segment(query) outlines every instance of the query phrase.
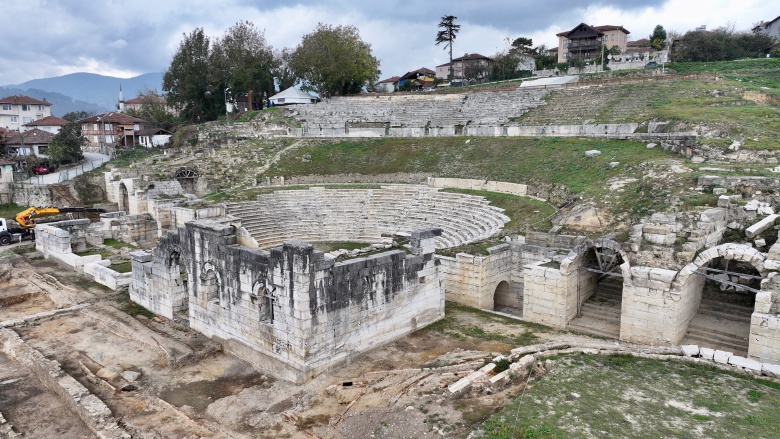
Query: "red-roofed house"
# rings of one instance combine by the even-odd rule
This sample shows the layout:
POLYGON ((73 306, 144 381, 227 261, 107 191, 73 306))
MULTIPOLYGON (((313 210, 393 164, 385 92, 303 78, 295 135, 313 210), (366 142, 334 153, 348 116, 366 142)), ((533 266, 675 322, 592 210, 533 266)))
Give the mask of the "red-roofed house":
MULTIPOLYGON (((477 53, 473 54, 466 54, 461 57, 452 59, 454 79, 464 79, 464 71, 466 72, 466 76, 476 76, 465 79, 481 79, 489 74, 493 63, 493 59, 477 53)), ((450 62, 436 67, 435 78, 447 79, 449 74, 450 66, 450 62)))
POLYGON ((621 26, 608 25, 602 26, 591 26, 584 23, 581 23, 570 31, 558 33, 559 42, 558 49, 558 62, 567 62, 572 57, 580 57, 586 60, 586 61, 598 56, 602 40, 606 48, 619 47, 621 53, 625 51, 627 46, 629 31, 621 26))
POLYGON ((392 77, 382 80, 378 82, 374 85, 374 89, 378 92, 384 92, 389 93, 393 92, 397 90, 397 86, 400 79, 400 77, 396 76, 392 76, 392 77))
POLYGON ((47 117, 24 124, 22 131, 25 131, 37 128, 38 129, 55 134, 59 132, 61 128, 69 123, 69 121, 55 116, 47 116, 47 117))
POLYGON ((7 129, 17 131, 22 130, 23 124, 29 123, 51 115, 51 103, 26 96, 19 95, 5 97, 0 100, 0 126, 7 129))
POLYGON ((132 110, 135 111, 139 111, 144 104, 151 105, 158 105, 163 107, 165 111, 175 116, 178 113, 172 107, 168 105, 166 100, 163 98, 154 94, 148 94, 150 95, 140 96, 124 101, 124 111, 132 110))
POLYGON ((20 133, 16 133, 5 142, 7 153, 11 156, 28 156, 33 155, 39 157, 45 157, 51 140, 54 134, 36 128, 20 133))
POLYGON ((134 146, 139 144, 138 133, 146 122, 143 120, 118 112, 109 112, 80 120, 76 122, 81 124, 82 134, 87 140, 87 146, 98 147, 134 146))

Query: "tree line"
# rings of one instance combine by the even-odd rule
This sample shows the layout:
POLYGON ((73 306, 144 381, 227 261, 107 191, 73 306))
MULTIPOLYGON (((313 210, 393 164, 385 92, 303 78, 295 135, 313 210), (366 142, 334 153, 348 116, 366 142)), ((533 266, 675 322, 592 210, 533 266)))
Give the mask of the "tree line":
POLYGON ((719 28, 712 31, 703 31, 699 30, 689 31, 681 36, 677 35, 673 36, 670 59, 675 62, 700 62, 729 61, 746 58, 754 58, 766 56, 767 53, 773 53, 773 57, 780 56, 780 48, 776 39, 764 33, 749 31, 736 31, 733 26, 719 28))
POLYGON ((357 93, 377 80, 379 73, 379 61, 371 54, 371 45, 361 40, 356 26, 336 26, 320 23, 311 33, 304 35, 297 47, 275 51, 267 41, 264 32, 247 21, 240 21, 226 31, 220 38, 210 39, 200 27, 185 35, 163 76, 163 90, 168 104, 178 109, 184 119, 192 122, 214 120, 225 112, 225 101, 244 94, 250 104, 258 97, 269 97, 274 94, 276 83, 282 90, 299 83, 302 90, 318 93, 319 97, 357 93))

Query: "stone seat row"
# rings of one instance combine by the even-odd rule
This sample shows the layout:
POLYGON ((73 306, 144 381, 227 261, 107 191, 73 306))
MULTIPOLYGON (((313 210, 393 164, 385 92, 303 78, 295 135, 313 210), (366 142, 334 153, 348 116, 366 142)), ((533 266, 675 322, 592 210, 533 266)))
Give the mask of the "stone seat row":
POLYGON ((331 190, 324 194, 319 191, 278 191, 279 196, 261 195, 264 200, 254 203, 230 203, 227 211, 241 219, 244 226, 258 241, 266 241, 265 236, 273 240, 277 234, 284 234, 286 239, 301 235, 304 231, 326 239, 330 236, 353 236, 357 235, 378 236, 383 233, 410 232, 416 228, 435 226, 444 228, 445 236, 440 245, 459 244, 487 237, 501 229, 508 218, 480 197, 439 192, 425 186, 409 188, 388 187, 380 190, 363 190, 363 194, 350 190, 346 191, 349 196, 337 195, 331 190), (291 218, 296 220, 280 221, 280 217, 291 218), (335 195, 331 199, 326 195, 335 195))

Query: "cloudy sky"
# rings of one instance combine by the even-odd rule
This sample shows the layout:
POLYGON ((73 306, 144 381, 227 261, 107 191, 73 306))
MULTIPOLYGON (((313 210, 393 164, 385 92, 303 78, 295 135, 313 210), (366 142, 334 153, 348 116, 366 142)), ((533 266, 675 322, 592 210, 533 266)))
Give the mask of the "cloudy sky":
POLYGON ((248 20, 264 31, 268 42, 276 49, 297 46, 302 35, 313 30, 318 22, 355 25, 381 62, 382 79, 422 67, 432 68, 447 62, 448 56, 441 46, 434 46, 437 24, 442 15, 455 15, 462 27, 454 46, 454 54, 479 53, 489 56, 506 47, 507 40, 522 36, 533 38, 534 44, 557 45, 556 33, 570 29, 582 22, 595 25, 622 25, 631 32, 631 40, 648 36, 657 23, 666 29, 684 32, 704 24, 710 29, 733 24, 737 30, 749 29, 754 22, 773 19, 780 14, 780 0, 552 0, 532 1, 520 0, 380 1, 358 0, 100 0, 0 0, 4 17, 3 36, 0 40, 0 85, 21 83, 28 80, 79 72, 88 72, 121 77, 131 77, 144 73, 165 71, 184 34, 200 26, 211 36, 217 37, 237 21, 248 20))

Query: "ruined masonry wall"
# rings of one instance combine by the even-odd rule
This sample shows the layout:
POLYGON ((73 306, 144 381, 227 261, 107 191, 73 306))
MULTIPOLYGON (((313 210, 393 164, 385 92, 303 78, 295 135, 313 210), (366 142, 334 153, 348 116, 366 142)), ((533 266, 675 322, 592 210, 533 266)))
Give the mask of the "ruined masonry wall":
POLYGON ((671 283, 677 273, 676 271, 649 267, 630 267, 631 276, 623 279, 623 298, 621 316, 620 338, 624 340, 655 345, 660 344, 677 344, 684 336, 690 319, 695 315, 701 298, 701 288, 704 278, 696 277, 700 282, 692 282, 689 291, 678 294, 670 294, 671 283))
MULTIPOLYGON (((491 248, 489 256, 477 256, 460 253, 454 258, 450 257, 438 256, 441 262, 441 270, 445 283, 446 298, 465 305, 485 309, 494 309, 494 297, 496 288, 500 282, 505 281, 511 284, 512 262, 512 252, 508 243, 491 248)), ((522 303, 516 296, 513 307, 521 307, 522 303)))
POLYGON ((526 265, 524 275, 523 316, 524 320, 549 326, 558 329, 564 329, 577 310, 576 295, 569 294, 569 291, 575 291, 577 280, 576 275, 577 271, 567 275, 562 274, 560 269, 542 266, 543 262, 526 265))
POLYGON ((57 394, 63 402, 69 406, 85 423, 97 437, 105 439, 129 439, 131 436, 119 426, 108 407, 96 396, 76 380, 62 370, 58 362, 48 359, 42 354, 27 344, 14 332, 8 329, 0 328, 0 348, 5 353, 28 367, 45 386, 57 394))
POLYGON ((397 251, 336 263, 308 244, 292 241, 269 251, 235 245, 240 224, 224 219, 219 221, 197 220, 165 236, 151 255, 144 252, 133 253, 133 279, 130 298, 153 311, 167 314, 173 311, 183 288, 176 289, 175 274, 186 270, 187 304, 191 328, 222 341, 226 350, 285 379, 301 382, 373 346, 404 335, 444 316, 444 291, 437 261, 433 258, 434 238, 442 232, 438 229, 412 233, 412 256, 397 251), (269 303, 273 311, 273 319, 269 313, 269 303))

